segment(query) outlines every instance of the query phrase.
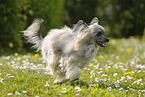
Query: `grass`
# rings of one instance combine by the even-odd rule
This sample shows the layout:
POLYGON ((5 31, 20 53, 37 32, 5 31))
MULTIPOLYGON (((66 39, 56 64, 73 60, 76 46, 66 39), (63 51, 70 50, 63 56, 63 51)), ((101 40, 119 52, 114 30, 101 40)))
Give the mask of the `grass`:
POLYGON ((62 84, 53 84, 55 77, 51 76, 47 70, 46 65, 39 54, 29 54, 29 53, 24 55, 16 53, 8 56, 4 55, 0 57, 0 97, 5 97, 10 96, 15 97, 19 96, 24 97, 40 97, 44 96, 61 97, 65 96, 70 97, 76 96, 93 97, 145 97, 145 54, 144 47, 145 49, 145 44, 143 40, 133 39, 112 39, 106 48, 100 48, 98 54, 88 66, 83 69, 80 79, 76 82, 69 82, 62 84))

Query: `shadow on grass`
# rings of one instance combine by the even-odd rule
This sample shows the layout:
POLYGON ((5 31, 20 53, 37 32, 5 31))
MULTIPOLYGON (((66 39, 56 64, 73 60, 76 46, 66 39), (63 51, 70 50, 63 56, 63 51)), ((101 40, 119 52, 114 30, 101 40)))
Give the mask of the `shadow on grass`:
POLYGON ((70 85, 76 87, 77 86, 84 87, 84 86, 88 88, 89 88, 90 84, 90 83, 85 82, 81 80, 77 80, 79 81, 74 81, 70 82, 70 85))
POLYGON ((85 87, 89 88, 90 85, 88 85, 90 84, 81 80, 76 80, 78 81, 74 81, 63 83, 56 83, 57 85, 61 85, 60 86, 65 84, 66 85, 70 85, 76 87, 77 86, 81 87, 85 86, 85 87))

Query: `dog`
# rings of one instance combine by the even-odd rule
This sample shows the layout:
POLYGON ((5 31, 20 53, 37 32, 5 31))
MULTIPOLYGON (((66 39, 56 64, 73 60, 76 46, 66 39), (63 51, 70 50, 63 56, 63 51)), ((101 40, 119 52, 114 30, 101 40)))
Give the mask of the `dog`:
POLYGON ((22 31, 26 39, 28 39, 28 42, 34 44, 33 48, 37 48, 37 51, 41 50, 41 51, 43 58, 47 64, 47 68, 48 68, 51 75, 57 75, 56 79, 55 79, 54 83, 63 83, 69 81, 73 81, 79 79, 79 78, 81 74, 81 69, 85 67, 93 58, 96 54, 99 49, 99 45, 101 47, 106 47, 106 43, 109 42, 109 38, 108 38, 104 36, 105 32, 105 30, 102 26, 98 24, 98 19, 96 16, 91 22, 88 26, 83 20, 80 20, 74 25, 72 29, 66 26, 61 29, 53 29, 49 31, 47 35, 43 38, 42 37, 40 34, 43 22, 43 19, 39 18, 35 19, 33 22, 26 30, 22 31))

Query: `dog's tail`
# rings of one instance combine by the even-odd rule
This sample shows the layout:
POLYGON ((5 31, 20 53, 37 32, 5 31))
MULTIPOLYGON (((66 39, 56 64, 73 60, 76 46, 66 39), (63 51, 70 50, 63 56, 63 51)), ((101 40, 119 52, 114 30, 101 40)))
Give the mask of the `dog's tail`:
POLYGON ((38 18, 34 20, 33 23, 25 30, 20 32, 23 32, 24 37, 29 40, 27 41, 33 44, 36 44, 32 47, 34 48, 38 48, 37 49, 38 52, 41 48, 41 44, 43 39, 41 35, 40 36, 41 28, 43 23, 43 19, 39 18, 38 18))

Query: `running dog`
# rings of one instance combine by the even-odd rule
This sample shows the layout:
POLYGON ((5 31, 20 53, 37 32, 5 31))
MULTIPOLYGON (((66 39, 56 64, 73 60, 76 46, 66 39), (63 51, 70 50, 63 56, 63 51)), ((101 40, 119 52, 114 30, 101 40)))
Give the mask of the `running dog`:
POLYGON ((105 30, 102 26, 98 24, 98 19, 96 16, 91 22, 88 26, 84 21, 80 20, 76 23, 72 29, 66 26, 61 29, 53 29, 49 31, 46 37, 42 38, 40 34, 43 21, 43 19, 39 18, 35 19, 31 25, 24 31, 22 31, 24 35, 28 41, 29 42, 33 44, 36 44, 32 47, 37 48, 37 51, 41 50, 43 58, 47 64, 47 66, 49 70, 51 75, 57 75, 57 77, 54 82, 55 83, 62 83, 75 80, 79 78, 81 74, 81 69, 85 67, 93 58, 96 54, 99 48, 99 46, 104 47, 105 47, 107 42, 109 42, 109 40, 108 38, 104 36, 105 30))

